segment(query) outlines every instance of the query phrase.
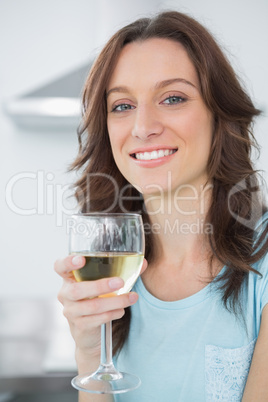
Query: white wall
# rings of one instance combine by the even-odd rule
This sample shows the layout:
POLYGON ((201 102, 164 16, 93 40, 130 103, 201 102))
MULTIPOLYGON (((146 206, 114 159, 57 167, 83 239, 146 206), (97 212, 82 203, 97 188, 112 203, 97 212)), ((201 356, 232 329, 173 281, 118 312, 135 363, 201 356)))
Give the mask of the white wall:
MULTIPOLYGON (((23 94, 86 62, 96 53, 110 33, 127 22, 147 12, 154 12, 162 8, 175 8, 191 14, 208 26, 226 48, 247 86, 257 105, 266 111, 265 117, 260 118, 256 126, 256 136, 263 148, 262 156, 258 165, 267 172, 268 168, 268 134, 267 104, 268 85, 267 74, 268 60, 266 40, 268 36, 268 4, 266 0, 224 0, 226 1, 204 0, 143 1, 102 0, 97 2, 90 0, 0 0, 0 102, 17 95, 23 94)), ((62 199, 61 192, 66 184, 72 182, 72 177, 65 173, 68 165, 76 153, 77 147, 76 134, 73 129, 65 132, 26 130, 19 129, 0 111, 0 122, 1 144, 0 152, 1 218, 0 232, 1 264, 0 298, 29 297, 55 297, 61 282, 53 270, 53 263, 56 258, 67 253, 67 238, 64 225, 66 217, 60 209, 62 199), (28 216, 23 216, 11 210, 5 200, 5 189, 12 178, 21 173, 32 175, 20 181, 14 186, 13 201, 22 208, 28 209, 35 208, 39 202, 39 212, 28 216), (38 190, 35 174, 44 179, 44 183, 38 190), (54 211, 50 211, 51 207, 52 192, 54 196, 54 211), (44 196, 44 209, 41 203, 44 196)), ((72 207, 64 200, 64 208, 72 207)))

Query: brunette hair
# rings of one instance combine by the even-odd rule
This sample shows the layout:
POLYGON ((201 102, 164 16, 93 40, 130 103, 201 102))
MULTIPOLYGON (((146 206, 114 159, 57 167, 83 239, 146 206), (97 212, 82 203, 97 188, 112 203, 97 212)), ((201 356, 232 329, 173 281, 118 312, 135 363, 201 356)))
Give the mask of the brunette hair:
MULTIPOLYGON (((152 38, 165 38, 179 42, 184 46, 197 72, 199 78, 201 94, 206 105, 214 117, 214 131, 208 166, 209 182, 213 183, 212 202, 205 220, 213 226, 213 232, 209 234, 212 256, 211 260, 216 257, 228 268, 220 278, 220 288, 225 306, 234 310, 239 301, 241 286, 250 271, 255 271, 252 264, 262 258, 267 250, 267 226, 256 242, 255 225, 265 210, 256 194, 260 190, 256 172, 253 168, 251 160, 251 151, 256 142, 252 133, 252 121, 261 112, 255 108, 250 98, 242 87, 229 62, 212 36, 201 24, 187 15, 174 11, 167 11, 159 14, 152 18, 142 18, 124 27, 112 36, 93 65, 85 85, 83 96, 83 121, 78 133, 80 147, 78 155, 71 168, 82 171, 80 177, 76 184, 76 196, 83 212, 96 211, 124 212, 124 210, 142 213, 144 222, 151 222, 143 207, 143 200, 137 190, 127 182, 118 169, 113 158, 107 129, 106 88, 121 51, 126 44, 136 41, 142 41, 152 38), (118 200, 118 191, 123 191, 128 200, 123 207, 118 200)), ((115 352, 121 348, 128 335, 130 319, 130 312, 127 308, 126 315, 113 326, 115 352)), ((151 262, 154 256, 153 239, 152 234, 146 233, 146 258, 151 262)))

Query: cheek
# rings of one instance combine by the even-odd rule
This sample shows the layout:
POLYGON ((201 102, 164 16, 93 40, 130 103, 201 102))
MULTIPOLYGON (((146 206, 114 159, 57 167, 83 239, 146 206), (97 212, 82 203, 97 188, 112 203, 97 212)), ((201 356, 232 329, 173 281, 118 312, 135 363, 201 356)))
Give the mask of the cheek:
POLYGON ((130 131, 129 126, 129 122, 128 124, 129 119, 123 118, 118 118, 108 117, 107 122, 107 127, 111 145, 113 154, 115 159, 119 157, 121 154, 121 158, 122 156, 125 145, 126 145, 129 138, 129 133, 130 131))
POLYGON ((117 130, 114 128, 112 124, 109 124, 109 120, 108 118, 107 125, 108 133, 113 154, 115 153, 118 146, 118 141, 119 139, 118 135, 116 135, 117 130))
POLYGON ((122 149, 124 142, 122 138, 121 137, 119 132, 115 132, 111 131, 109 134, 110 141, 113 157, 116 164, 119 169, 120 170, 121 170, 122 158, 122 149))
POLYGON ((111 123, 109 119, 107 121, 107 127, 110 141, 113 152, 116 152, 121 146, 123 139, 123 135, 124 131, 120 125, 116 124, 112 121, 111 123))
POLYGON ((114 142, 110 137, 111 148, 112 150, 113 157, 117 165, 118 165, 118 150, 115 143, 114 142))
POLYGON ((199 151, 202 149, 203 153, 205 151, 209 152, 211 144, 212 138, 213 129, 213 125, 211 116, 206 114, 195 114, 192 118, 188 120, 188 127, 184 129, 188 139, 192 144, 196 146, 199 151))

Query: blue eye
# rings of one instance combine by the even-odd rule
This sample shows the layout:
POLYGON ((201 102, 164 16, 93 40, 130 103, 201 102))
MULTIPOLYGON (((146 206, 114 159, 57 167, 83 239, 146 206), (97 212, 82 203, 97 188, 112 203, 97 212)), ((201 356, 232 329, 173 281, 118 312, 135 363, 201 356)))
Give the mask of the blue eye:
POLYGON ((133 109, 133 106, 129 104, 123 104, 125 103, 117 105, 114 108, 113 106, 112 112, 122 112, 133 109))
POLYGON ((186 100, 186 99, 180 96, 169 96, 169 97, 165 99, 162 103, 165 104, 169 105, 173 105, 185 102, 186 100))

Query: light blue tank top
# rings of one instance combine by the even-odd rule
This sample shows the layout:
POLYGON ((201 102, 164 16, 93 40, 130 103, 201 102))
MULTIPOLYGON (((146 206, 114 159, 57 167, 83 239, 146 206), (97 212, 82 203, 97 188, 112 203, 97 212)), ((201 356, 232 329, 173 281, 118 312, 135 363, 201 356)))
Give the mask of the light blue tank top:
POLYGON ((115 398, 115 402, 206 402, 227 401, 240 402, 246 381, 257 336, 259 332, 262 308, 268 303, 268 254, 254 266, 263 276, 250 273, 248 279, 243 285, 241 297, 241 304, 244 314, 244 320, 233 313, 227 311, 222 302, 220 293, 213 282, 195 294, 182 300, 171 302, 162 301, 156 298, 147 291, 140 277, 137 281, 133 290, 139 294, 139 301, 130 308, 132 316, 129 337, 123 349, 117 357, 116 362, 118 369, 138 375, 141 379, 142 383, 138 389, 124 394, 118 394, 115 398))

